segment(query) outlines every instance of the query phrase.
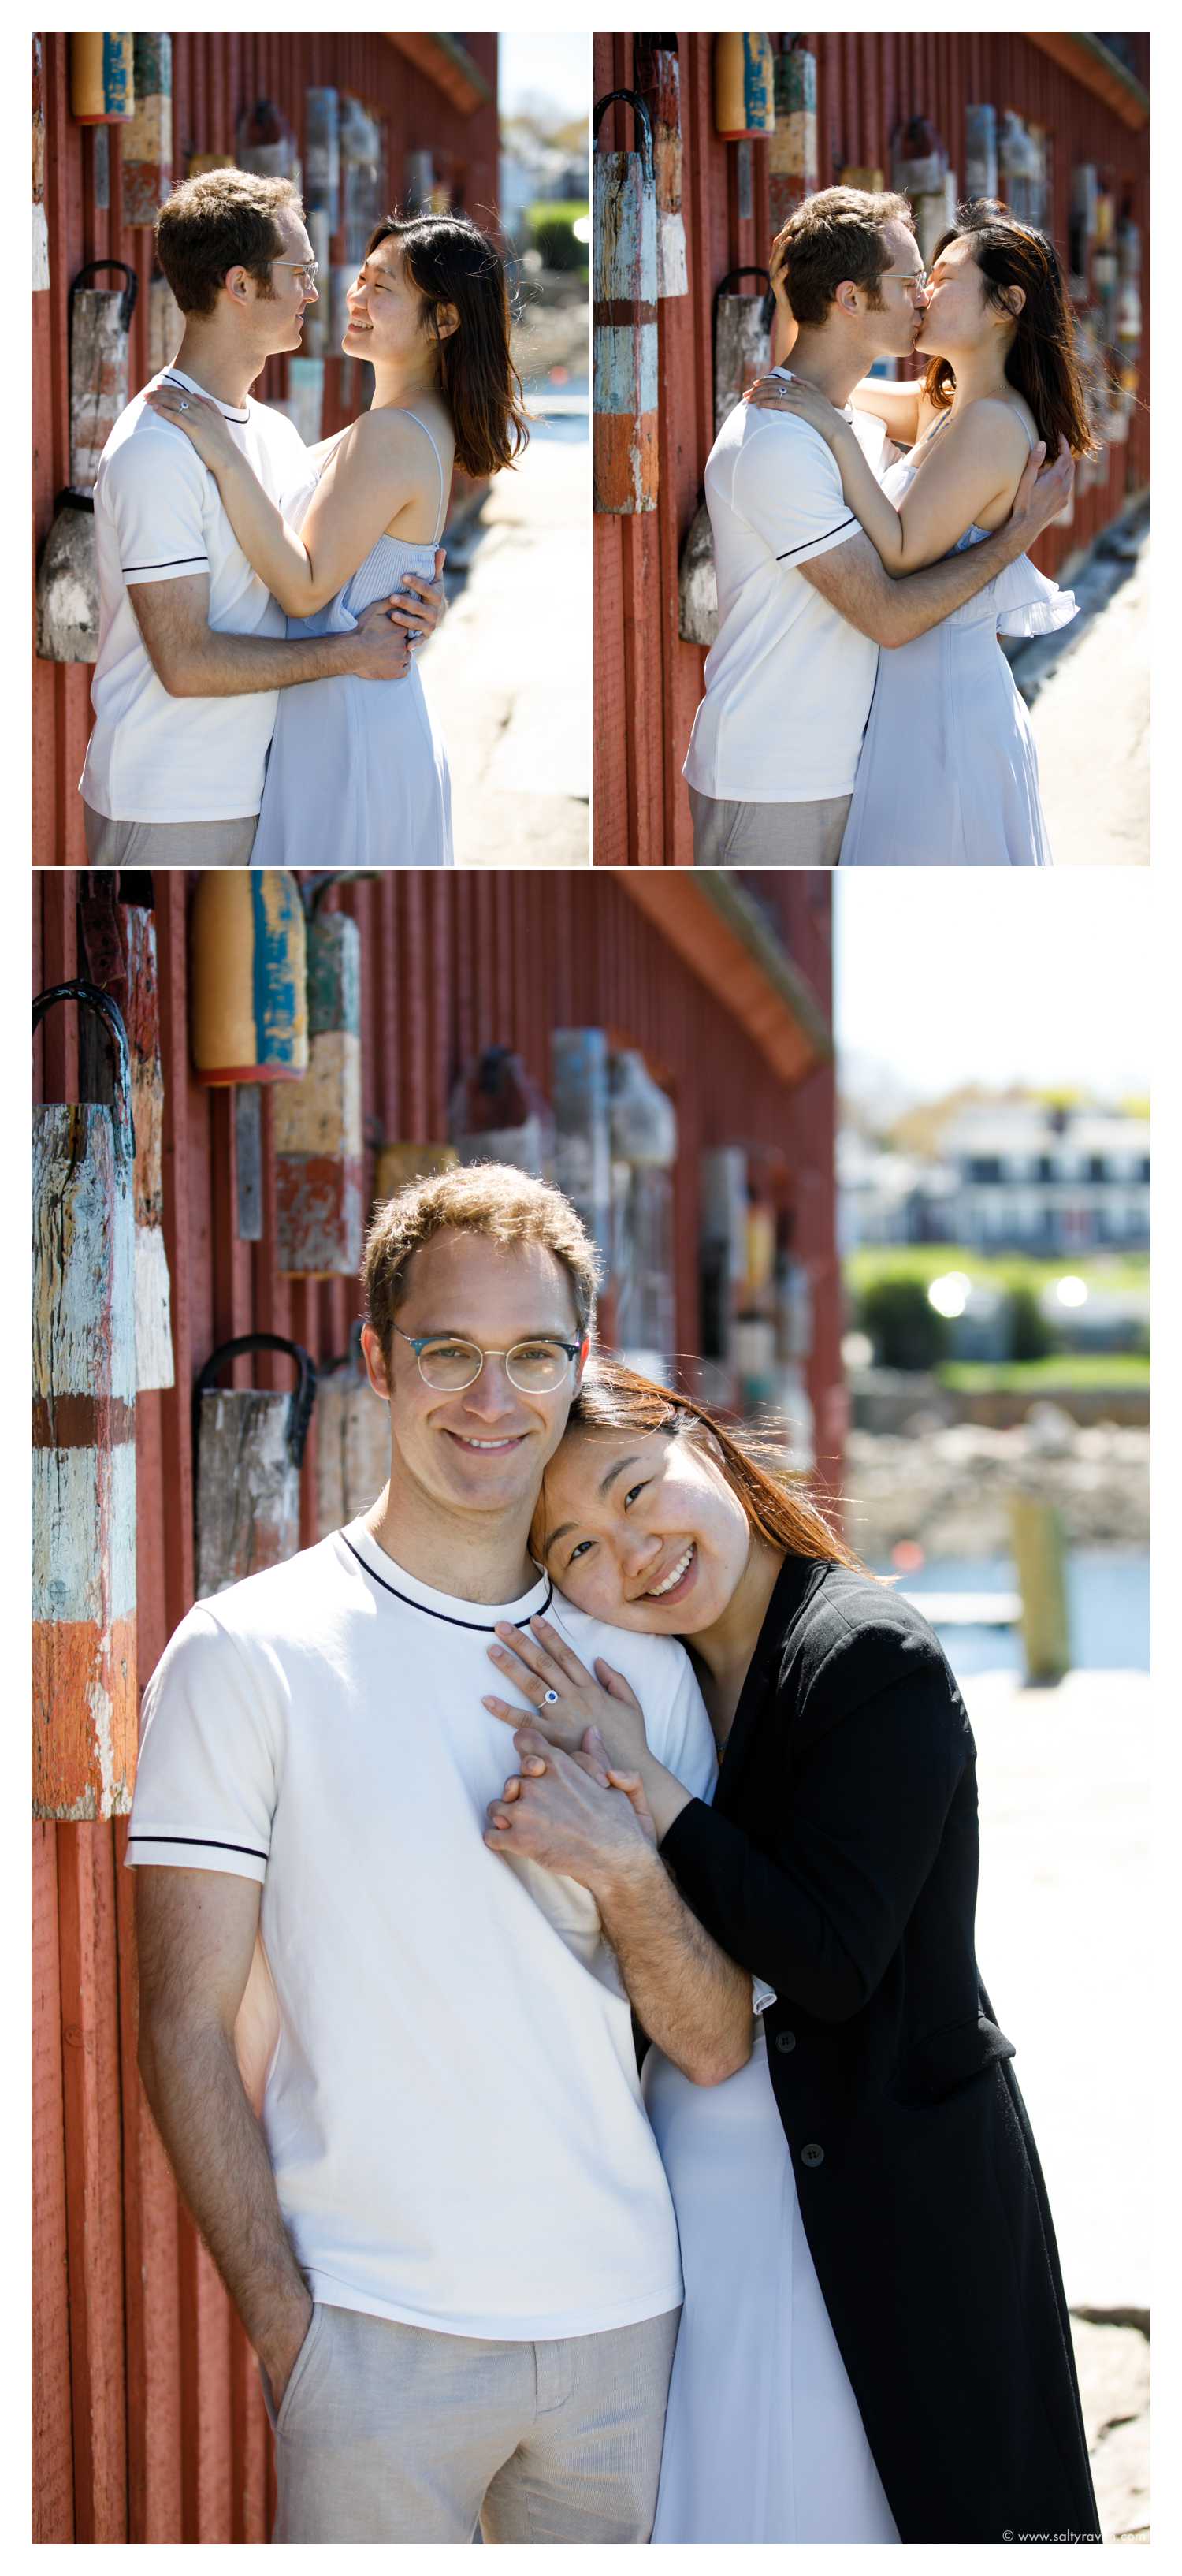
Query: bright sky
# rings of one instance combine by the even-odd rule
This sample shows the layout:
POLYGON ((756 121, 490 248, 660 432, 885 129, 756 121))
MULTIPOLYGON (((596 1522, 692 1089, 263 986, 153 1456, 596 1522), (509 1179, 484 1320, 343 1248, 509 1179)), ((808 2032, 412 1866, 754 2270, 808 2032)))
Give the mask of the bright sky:
POLYGON ((1148 1090, 1152 939, 1148 869, 1007 870, 855 870, 834 878, 835 1014, 839 1050, 882 1064, 915 1097, 936 1096, 964 1081, 1080 1084, 1101 1093, 1137 1094, 1148 1090))
POLYGON ((538 93, 554 104, 563 120, 581 114, 589 116, 592 100, 591 33, 527 33, 502 30, 499 41, 499 104, 502 113, 512 113, 523 98, 538 93))

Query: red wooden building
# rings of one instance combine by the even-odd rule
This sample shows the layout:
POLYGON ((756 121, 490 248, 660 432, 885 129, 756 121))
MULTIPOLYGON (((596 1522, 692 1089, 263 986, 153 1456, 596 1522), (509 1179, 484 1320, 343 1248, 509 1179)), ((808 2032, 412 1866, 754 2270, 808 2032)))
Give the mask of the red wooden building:
MULTIPOLYGON (((272 103, 291 129, 306 165, 306 95, 309 87, 331 88, 358 101, 378 126, 386 202, 404 204, 427 185, 479 222, 493 220, 498 197, 497 35, 285 33, 275 30, 259 33, 179 33, 172 36, 172 180, 208 155, 234 160, 240 118, 262 100, 272 103)), ((44 120, 44 185, 50 285, 33 295, 33 555, 49 531, 56 495, 70 483, 68 289, 84 264, 109 257, 135 269, 140 289, 132 326, 129 378, 132 391, 149 377, 149 288, 155 266, 150 226, 124 224, 121 127, 81 124, 71 112, 69 35, 51 32, 40 37, 44 120)), ((33 864, 64 865, 86 858, 77 786, 90 727, 90 665, 61 664, 33 658, 33 864)), ((320 435, 328 436, 357 414, 365 400, 362 362, 328 356, 320 435)), ((286 358, 270 362, 255 390, 261 400, 282 401, 288 390, 286 358)), ((342 223, 333 239, 332 260, 346 259, 341 191, 342 223)))
MULTIPOLYGON (((835 1210, 829 881, 814 875, 744 879, 389 873, 377 881, 332 886, 323 900, 354 915, 361 938, 361 1038, 368 1189, 381 1142, 448 1136, 448 1101, 457 1072, 490 1044, 512 1046, 544 1093, 552 1090, 552 1029, 605 1028, 614 1048, 635 1048, 677 1108, 678 1152, 673 1175, 672 1308, 676 1349, 701 1350, 702 1157, 713 1147, 740 1147, 773 1176, 794 1221, 793 1250, 809 1279, 814 1324, 806 1377, 823 1480, 837 1490, 844 1424, 835 1210)), ((137 2080, 130 1873, 121 1867, 126 1822, 34 1824, 34 2336, 35 2540, 89 2544, 263 2542, 269 2530, 270 2440, 252 2356, 176 2194, 137 2080)), ((233 1093, 201 1087, 191 1071, 189 917, 194 880, 175 872, 154 878, 163 1064, 163 1224, 171 1287, 176 1386, 136 1401, 139 1687, 194 1597, 192 1383, 215 1345, 252 1330, 291 1334, 320 1360, 344 1352, 361 1301, 355 1280, 301 1281, 279 1274, 270 1100, 263 1105, 263 1237, 239 1240, 233 1093)), ((77 871, 35 877, 35 993, 77 971, 77 871)), ((39 1098, 79 1098, 76 1014, 63 1005, 48 1018, 35 1046, 39 1098)), ((303 1541, 317 1537, 315 1413, 300 1488, 303 1541)))
MULTIPOLYGON (((766 265, 770 241, 768 143, 728 144, 715 133, 712 35, 681 35, 679 51, 683 205, 689 292, 657 301, 659 486, 656 509, 631 516, 597 515, 595 523, 595 862, 604 866, 692 865, 689 803, 680 772, 702 686, 703 651, 679 637, 678 569, 682 547, 701 498, 705 461, 713 441, 712 310, 715 291, 732 270, 766 265)), ((794 39, 816 56, 817 185, 834 185, 845 171, 880 173, 891 187, 892 137, 915 116, 934 125, 964 186, 967 108, 987 102, 1041 130, 1047 141, 1050 232, 1068 257, 1073 171, 1090 164, 1120 213, 1130 215, 1147 246, 1149 214, 1148 35, 1116 39, 1129 65, 1091 36, 878 32, 810 34, 794 39)), ((1137 395, 1126 443, 1107 447, 1096 483, 1077 492, 1072 526, 1050 530, 1036 552, 1041 568, 1055 575, 1149 484, 1147 261, 1140 280, 1144 317, 1137 395)), ((595 38, 595 95, 635 86, 636 43, 629 34, 595 38)), ((636 150, 632 112, 614 105, 599 129, 600 150, 636 150)))

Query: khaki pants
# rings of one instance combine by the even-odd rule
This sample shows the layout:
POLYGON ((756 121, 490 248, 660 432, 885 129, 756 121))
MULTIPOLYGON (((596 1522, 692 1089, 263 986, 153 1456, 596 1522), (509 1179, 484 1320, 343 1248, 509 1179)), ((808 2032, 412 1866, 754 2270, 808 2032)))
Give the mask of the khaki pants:
POLYGON ((425 2543, 471 2544, 478 2521, 486 2544, 646 2544, 654 2518, 669 2380, 680 2310, 609 2332, 541 2342, 485 2341, 431 2331, 317 2303, 276 2419, 262 2381, 276 2435, 277 2487, 276 2544, 425 2543))
POLYGON ((248 866, 259 816, 217 821, 142 822, 113 820, 99 814, 83 801, 87 854, 90 865, 105 867, 140 867, 148 869, 248 866))
POLYGON ((691 787, 689 792, 694 834, 694 865, 704 867, 829 867, 837 865, 851 800, 850 796, 809 803, 747 803, 709 798, 691 787))

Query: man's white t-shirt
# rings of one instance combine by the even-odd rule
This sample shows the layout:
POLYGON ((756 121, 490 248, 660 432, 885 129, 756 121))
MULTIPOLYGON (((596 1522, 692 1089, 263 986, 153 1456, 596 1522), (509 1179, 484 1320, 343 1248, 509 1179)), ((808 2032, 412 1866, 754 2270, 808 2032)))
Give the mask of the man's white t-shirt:
MULTIPOLYGON (((708 798, 752 803, 820 802, 850 794, 874 687, 878 649, 803 577, 800 566, 862 534, 845 501, 839 468, 828 445, 803 420, 740 403, 726 420, 706 462, 705 489, 713 536, 719 607, 718 634, 705 663, 706 695, 698 706, 683 774, 690 786, 708 798)), ((867 414, 845 412, 876 474, 884 470, 885 428, 867 414)))
POLYGON ((629 2004, 592 1896, 577 1882, 488 1849, 485 1809, 518 1765, 510 1729, 480 1705, 490 1691, 512 1698, 486 1653, 498 1618, 520 1625, 545 1610, 589 1668, 602 1654, 633 1683, 655 1755, 698 1796, 712 1795, 714 1742, 688 1659, 675 1641, 609 1629, 553 1595, 548 1581, 503 1608, 453 1599, 407 1576, 358 1521, 309 1550, 194 1607, 177 1630, 147 1688, 128 1862, 223 1871, 261 1881, 261 1936, 278 2001, 279 2029, 261 2114, 285 2224, 314 2299, 450 2334, 527 2341, 606 2331, 667 2312, 682 2300, 677 2230, 665 2175, 642 2102, 629 2004))
MULTIPOLYGON (((216 821, 250 816, 260 809, 266 757, 279 702, 273 689, 221 697, 170 697, 155 673, 128 595, 128 587, 208 574, 210 627, 227 632, 276 638, 286 635, 286 616, 237 543, 213 478, 182 431, 149 409, 141 391, 121 414, 102 452, 94 492, 100 607, 99 642, 91 695, 95 718, 79 789, 92 810, 112 820, 153 822, 216 821)), ((270 498, 289 515, 308 490, 309 458, 292 420, 249 397, 240 409, 218 404, 232 434, 270 498)), ((153 379, 201 389, 174 367, 153 379)))

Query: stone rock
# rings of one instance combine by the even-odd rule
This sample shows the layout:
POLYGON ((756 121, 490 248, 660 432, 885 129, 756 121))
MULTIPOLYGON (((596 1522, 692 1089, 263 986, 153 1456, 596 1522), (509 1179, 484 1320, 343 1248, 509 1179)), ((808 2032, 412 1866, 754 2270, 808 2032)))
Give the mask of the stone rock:
POLYGON ((1150 2515, 1150 2345, 1148 2336, 1137 2327, 1091 2320, 1072 2314, 1072 2331, 1090 2459, 1105 2542, 1148 2538, 1150 2515))

